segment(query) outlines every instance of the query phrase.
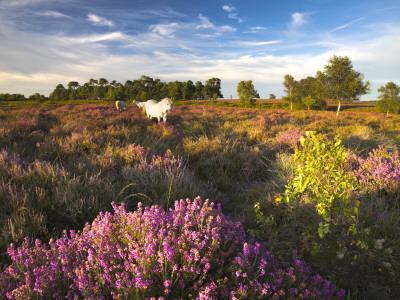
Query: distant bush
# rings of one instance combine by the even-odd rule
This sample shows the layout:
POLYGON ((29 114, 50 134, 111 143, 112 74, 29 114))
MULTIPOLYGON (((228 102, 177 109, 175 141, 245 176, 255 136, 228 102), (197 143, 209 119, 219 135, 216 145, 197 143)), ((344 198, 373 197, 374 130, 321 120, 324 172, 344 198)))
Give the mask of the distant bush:
POLYGON ((213 209, 214 204, 199 199, 189 200, 176 201, 174 209, 167 212, 158 206, 146 207, 139 206, 135 212, 126 212, 123 205, 119 206, 113 205, 115 213, 101 213, 91 226, 87 225, 80 234, 73 231, 57 240, 51 240, 47 246, 37 239, 32 247, 27 239, 19 249, 12 245, 8 250, 13 262, 0 275, 0 297, 14 299, 43 298, 90 298, 165 299, 205 299, 288 298, 328 299, 333 297, 342 298, 345 290, 338 291, 335 286, 318 275, 314 276, 295 253, 291 264, 280 264, 271 252, 267 251, 262 245, 246 242, 245 232, 239 223, 228 220, 222 213, 220 207, 213 209))

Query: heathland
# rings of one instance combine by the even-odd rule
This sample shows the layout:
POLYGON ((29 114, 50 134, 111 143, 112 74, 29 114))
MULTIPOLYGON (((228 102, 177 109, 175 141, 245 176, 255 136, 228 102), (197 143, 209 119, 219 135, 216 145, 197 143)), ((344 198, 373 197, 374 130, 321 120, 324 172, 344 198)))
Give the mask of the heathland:
POLYGON ((116 297, 225 298, 278 297, 285 298, 312 297, 316 298, 343 297, 342 288, 350 299, 399 299, 400 213, 400 116, 374 113, 372 107, 343 107, 340 116, 333 111, 291 111, 283 109, 233 107, 183 102, 174 106, 167 122, 148 121, 137 106, 129 103, 127 110, 118 112, 113 103, 86 103, 3 105, 0 111, 0 219, 1 295, 17 298, 29 297, 116 297))

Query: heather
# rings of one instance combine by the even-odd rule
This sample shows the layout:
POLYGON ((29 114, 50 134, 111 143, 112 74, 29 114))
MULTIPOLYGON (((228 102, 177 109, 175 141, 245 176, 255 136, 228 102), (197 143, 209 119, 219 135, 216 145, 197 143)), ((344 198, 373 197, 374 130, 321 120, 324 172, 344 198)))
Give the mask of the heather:
MULTIPOLYGON (((0 113, 0 195, 1 199, 0 228, 1 271, 13 264, 13 260, 6 250, 13 242, 15 252, 20 246, 34 250, 34 245, 24 245, 27 236, 30 242, 40 238, 43 248, 50 249, 53 242, 65 238, 63 231, 73 230, 81 237, 86 224, 113 210, 112 201, 119 207, 123 202, 127 213, 136 212, 139 202, 150 209, 155 205, 167 213, 177 200, 200 197, 222 204, 223 215, 240 224, 245 232, 255 234, 254 241, 244 241, 252 247, 258 243, 281 263, 293 261, 293 251, 298 249, 297 258, 312 267, 312 276, 318 274, 346 290, 346 297, 353 299, 373 298, 386 299, 398 298, 400 294, 397 283, 400 278, 398 230, 400 226, 398 173, 399 163, 400 121, 397 115, 351 112, 345 110, 338 116, 329 111, 293 111, 272 109, 187 105, 175 105, 166 123, 149 122, 138 108, 129 103, 127 111, 118 112, 112 103, 92 103, 86 102, 61 105, 28 105, 2 106, 0 113), (327 149, 319 149, 318 157, 306 151, 300 140, 306 138, 306 132, 313 132, 327 149), (329 188, 329 193, 335 196, 328 200, 321 196, 328 190, 324 186, 334 179, 340 184, 329 188), (276 201, 279 196, 284 197, 289 188, 293 196, 287 203, 276 201), (331 206, 321 216, 315 206, 320 203, 331 206), (336 170, 337 178, 330 178, 325 168, 336 170), (307 178, 321 182, 318 186, 306 183, 307 178), (321 166, 314 160, 325 156, 321 166), (302 185, 307 193, 302 194, 302 185), (343 155, 337 156, 339 149, 343 155)), ((250 291, 255 286, 243 281, 250 291)), ((216 270, 208 270, 215 275, 216 270)))
POLYGON ((378 148, 371 151, 366 158, 360 157, 353 155, 350 158, 349 163, 358 181, 366 192, 374 192, 376 193, 385 192, 398 195, 400 184, 400 158, 398 152, 391 153, 386 149, 381 146, 378 148))
POLYGON ((13 262, 0 276, 1 296, 16 299, 24 299, 37 297, 70 298, 82 297, 95 299, 104 298, 167 299, 171 298, 222 299, 241 299, 258 297, 289 298, 303 297, 312 299, 337 297, 341 298, 344 294, 344 290, 338 291, 334 285, 317 275, 313 276, 307 266, 298 259, 295 251, 291 263, 280 264, 272 253, 259 244, 246 242, 246 235, 240 223, 231 221, 223 215, 220 204, 216 210, 213 203, 196 198, 192 201, 188 199, 175 202, 174 208, 167 211, 158 206, 144 207, 139 203, 136 211, 127 213, 123 204, 118 206, 113 203, 114 213, 102 213, 93 221, 92 225, 86 225, 82 232, 70 231, 69 235, 65 232, 62 238, 50 241, 47 246, 37 239, 32 246, 27 238, 23 245, 17 249, 13 244, 8 250, 13 262))

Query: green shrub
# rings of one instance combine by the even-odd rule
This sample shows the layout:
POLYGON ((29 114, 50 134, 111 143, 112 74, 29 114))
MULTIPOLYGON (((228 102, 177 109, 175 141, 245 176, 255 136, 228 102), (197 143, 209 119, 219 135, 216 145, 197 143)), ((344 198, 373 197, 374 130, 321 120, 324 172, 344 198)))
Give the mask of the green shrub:
POLYGON ((296 166, 294 177, 288 185, 284 195, 277 198, 278 202, 283 201, 295 210, 301 205, 305 203, 309 203, 313 205, 322 219, 318 227, 318 234, 322 239, 330 230, 330 224, 341 225, 349 225, 349 231, 356 232, 356 227, 359 202, 352 199, 352 194, 355 184, 355 178, 348 170, 346 166, 347 158, 347 153, 341 142, 339 137, 335 137, 335 141, 330 141, 322 134, 317 135, 313 132, 306 132, 306 137, 300 137, 301 148, 296 150, 294 155, 296 166))

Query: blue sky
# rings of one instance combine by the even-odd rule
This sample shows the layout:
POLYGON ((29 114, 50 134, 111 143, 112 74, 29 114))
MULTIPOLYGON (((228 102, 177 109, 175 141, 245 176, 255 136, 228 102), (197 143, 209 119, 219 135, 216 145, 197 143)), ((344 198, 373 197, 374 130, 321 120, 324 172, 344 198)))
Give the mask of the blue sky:
POLYGON ((22 93, 28 96, 36 92, 47 95, 60 83, 66 86, 69 81, 77 81, 82 84, 92 78, 97 79, 101 77, 123 83, 145 75, 165 81, 204 81, 212 77, 221 78, 224 98, 237 98, 236 88, 240 80, 252 80, 261 97, 266 98, 271 92, 279 96, 284 96, 282 83, 284 74, 291 74, 297 79, 313 76, 324 67, 333 55, 349 56, 356 70, 361 72, 372 85, 372 93, 361 98, 365 100, 376 99, 378 88, 391 80, 400 85, 400 0, 377 0, 295 0, 291 1, 267 0, 228 1, 212 0, 195 1, 181 0, 133 0, 129 1, 117 0, 0 0, 0 93, 22 93))

